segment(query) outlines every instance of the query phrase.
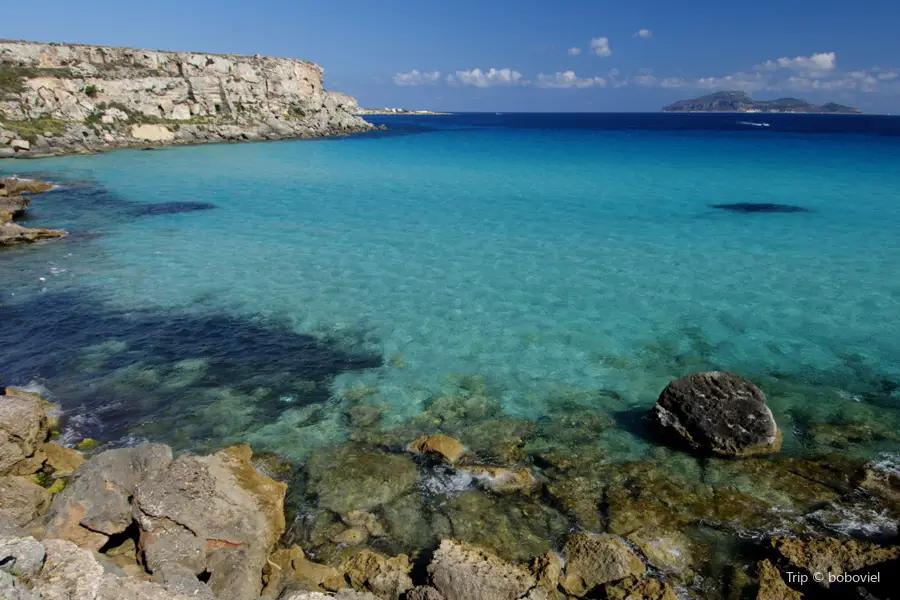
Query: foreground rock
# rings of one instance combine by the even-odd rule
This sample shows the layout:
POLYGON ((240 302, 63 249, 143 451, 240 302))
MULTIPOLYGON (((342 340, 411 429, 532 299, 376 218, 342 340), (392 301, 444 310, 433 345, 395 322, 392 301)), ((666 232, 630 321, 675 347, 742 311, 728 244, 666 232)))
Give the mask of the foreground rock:
POLYGON ((424 454, 436 457, 450 464, 456 463, 465 453, 465 448, 457 439, 441 434, 422 436, 411 443, 407 448, 411 451, 418 454, 424 454))
POLYGON ((275 139, 335 135, 371 130, 372 126, 354 114, 359 109, 354 98, 324 90, 321 67, 309 62, 269 57, 157 51, 78 45, 4 41, 0 43, 0 67, 4 72, 6 92, 0 99, 0 158, 44 156, 63 153, 88 152, 120 147, 275 139))
POLYGON ((646 572, 646 567, 624 542, 615 537, 606 535, 595 535, 584 532, 579 532, 569 537, 564 550, 566 561, 565 573, 560 584, 570 595, 583 596, 601 585, 621 580, 633 575, 640 576, 646 572))
POLYGON ((76 470, 65 490, 56 496, 47 518, 46 537, 71 540, 82 547, 99 549, 107 543, 110 536, 122 533, 132 524, 132 511, 131 500, 140 482, 148 478, 157 476, 164 471, 172 461, 171 449, 166 446, 150 444, 143 444, 137 447, 111 450, 99 454, 76 470))
MULTIPOLYGON (((820 573, 826 576, 821 585, 829 586, 827 575, 839 575, 877 566, 900 558, 900 547, 882 547, 877 544, 846 539, 826 538, 801 539, 781 536, 772 539, 772 546, 791 566, 805 570, 810 573, 820 573)), ((881 569, 873 568, 873 572, 881 569)))
POLYGON ((37 394, 11 387, 5 389, 5 395, 0 396, 0 475, 29 475, 37 471, 45 460, 41 447, 47 437, 49 423, 47 414, 48 404, 37 394))
POLYGON ((730 373, 718 372, 692 374, 671 382, 661 394, 651 413, 651 418, 661 431, 681 444, 699 453, 738 457, 775 452, 780 449, 782 438, 771 411, 766 404, 764 393, 752 383, 730 373))
POLYGON ((759 589, 756 598, 759 600, 799 600, 803 598, 803 594, 790 588, 784 581, 780 572, 769 560, 760 561, 758 568, 759 584, 759 589))
POLYGON ((428 568, 432 584, 446 600, 515 600, 520 598, 536 585, 536 580, 528 570, 506 562, 497 557, 478 548, 467 544, 444 540, 436 552, 428 568))
POLYGON ((198 575, 208 572, 208 584, 214 593, 235 600, 257 599, 262 588, 261 575, 267 558, 285 529, 284 500, 286 485, 259 474, 250 463, 252 453, 249 446, 237 446, 206 457, 181 455, 165 469, 148 477, 139 483, 134 494, 134 516, 140 528, 140 543, 149 569, 154 571, 166 565, 177 565, 198 575))

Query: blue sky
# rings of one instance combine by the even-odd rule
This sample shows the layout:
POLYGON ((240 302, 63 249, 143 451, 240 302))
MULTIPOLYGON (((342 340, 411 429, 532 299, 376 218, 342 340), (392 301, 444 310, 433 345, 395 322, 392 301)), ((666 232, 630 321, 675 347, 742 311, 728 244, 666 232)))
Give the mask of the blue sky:
POLYGON ((393 106, 458 111, 654 111, 671 101, 723 89, 745 89, 759 99, 788 96, 853 104, 868 112, 900 112, 900 1, 896 0, 756 0, 749 2, 646 0, 455 0, 366 0, 293 1, 285 0, 155 0, 151 3, 104 0, 0 0, 2 38, 118 45, 155 49, 274 55, 312 60, 325 68, 326 87, 355 95, 363 106, 393 106))

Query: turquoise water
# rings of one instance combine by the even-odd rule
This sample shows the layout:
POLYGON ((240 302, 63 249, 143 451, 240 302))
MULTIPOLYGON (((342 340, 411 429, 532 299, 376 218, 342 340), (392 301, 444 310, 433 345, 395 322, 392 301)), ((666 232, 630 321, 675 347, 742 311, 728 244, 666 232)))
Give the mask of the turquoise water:
MULTIPOLYGON (((643 457, 651 448, 638 421, 669 380, 692 371, 719 367, 752 378, 767 391, 791 453, 804 451, 808 423, 855 420, 900 426, 900 170, 900 137, 768 130, 717 131, 535 126, 461 116, 432 128, 428 118, 389 121, 394 131, 357 138, 114 152, 95 156, 0 162, 0 174, 43 175, 61 187, 34 199, 32 225, 70 228, 75 235, 62 242, 0 253, 3 325, 1 371, 5 383, 41 385, 69 412, 68 440, 91 436, 114 444, 149 437, 187 448, 246 441, 295 459, 352 435, 347 406, 360 401, 381 410, 383 430, 403 425, 447 393, 496 398, 504 415, 530 421, 553 419, 562 410, 588 410, 614 418, 619 425, 597 435, 610 460, 643 457), (736 202, 795 204, 811 212, 743 214, 709 207, 736 202), (171 202, 214 203, 215 209, 138 217, 141 205, 171 202)), ((897 442, 877 440, 864 453, 897 448, 897 442)))

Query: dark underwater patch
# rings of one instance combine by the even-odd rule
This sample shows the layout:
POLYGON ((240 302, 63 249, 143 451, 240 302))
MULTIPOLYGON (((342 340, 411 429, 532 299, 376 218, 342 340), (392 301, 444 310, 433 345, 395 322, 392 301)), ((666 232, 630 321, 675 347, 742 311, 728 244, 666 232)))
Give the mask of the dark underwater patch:
POLYGON ((812 212, 811 210, 800 206, 772 203, 727 203, 725 204, 719 204, 711 205, 713 208, 735 212, 746 213, 791 213, 812 212))
POLYGON ((111 441, 150 424, 162 440, 185 448, 214 438, 219 423, 207 422, 195 415, 209 400, 209 390, 227 389, 253 397, 253 421, 273 421, 284 410, 329 400, 331 379, 342 373, 381 366, 381 355, 295 331, 287 320, 242 318, 227 314, 193 309, 173 311, 148 310, 126 311, 109 308, 84 293, 44 293, 0 305, 0 349, 0 374, 7 385, 22 385, 35 380, 47 386, 64 409, 92 416, 98 423, 82 433, 111 441), (164 383, 179 373, 179 361, 199 361, 205 365, 196 379, 175 390, 164 383), (192 439, 172 439, 174 430, 187 424, 192 439), (111 352, 94 350, 103 342, 120 346, 111 352))
POLYGON ((200 202, 170 202, 166 203, 161 203, 144 205, 136 209, 135 214, 138 216, 150 216, 165 215, 208 210, 217 208, 216 204, 200 202))

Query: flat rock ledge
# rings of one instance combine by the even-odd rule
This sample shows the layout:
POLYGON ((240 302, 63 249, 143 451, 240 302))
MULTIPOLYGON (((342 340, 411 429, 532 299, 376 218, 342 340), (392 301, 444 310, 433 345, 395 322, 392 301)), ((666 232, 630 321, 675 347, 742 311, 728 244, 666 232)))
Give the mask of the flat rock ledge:
POLYGON ((31 243, 43 240, 63 237, 67 235, 65 231, 40 228, 26 228, 11 221, 23 215, 31 202, 30 198, 21 194, 37 194, 50 190, 53 186, 48 183, 39 181, 14 178, 2 178, 0 182, 0 247, 31 243))
POLYGON ((752 383, 730 373, 720 372, 705 372, 692 374, 671 382, 661 394, 651 412, 651 421, 664 435, 677 444, 699 453, 729 457, 744 457, 777 452, 781 448, 782 436, 762 391, 752 383))

